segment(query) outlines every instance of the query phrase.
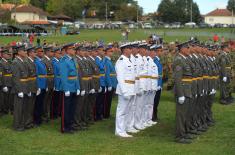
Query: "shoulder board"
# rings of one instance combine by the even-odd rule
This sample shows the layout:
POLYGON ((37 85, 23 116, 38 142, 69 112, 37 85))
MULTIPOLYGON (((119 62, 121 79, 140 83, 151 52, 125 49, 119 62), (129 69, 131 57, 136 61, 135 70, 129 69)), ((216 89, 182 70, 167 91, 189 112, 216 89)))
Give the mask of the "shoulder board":
POLYGON ((149 61, 149 58, 146 59, 149 61))
POLYGON ((138 56, 135 56, 135 58, 138 58, 138 56))
POLYGON ((123 58, 118 59, 121 60, 123 60, 123 58))

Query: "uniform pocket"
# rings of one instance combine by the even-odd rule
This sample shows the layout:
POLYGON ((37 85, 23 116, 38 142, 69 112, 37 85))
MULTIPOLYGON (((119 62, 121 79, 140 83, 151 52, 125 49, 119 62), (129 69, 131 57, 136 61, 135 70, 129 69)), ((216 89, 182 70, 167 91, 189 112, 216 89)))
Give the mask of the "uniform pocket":
POLYGON ((184 95, 186 97, 187 97, 191 98, 192 96, 192 85, 189 83, 183 83, 184 95))

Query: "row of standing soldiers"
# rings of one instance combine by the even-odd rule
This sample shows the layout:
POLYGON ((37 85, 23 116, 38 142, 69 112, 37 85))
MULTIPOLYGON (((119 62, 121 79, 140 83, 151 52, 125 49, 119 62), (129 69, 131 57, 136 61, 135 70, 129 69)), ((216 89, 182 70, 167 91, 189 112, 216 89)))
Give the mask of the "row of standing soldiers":
POLYGON ((196 136, 194 135, 199 135, 203 132, 207 131, 208 127, 213 126, 215 122, 213 118, 212 110, 212 106, 215 98, 216 91, 220 86, 221 96, 221 101, 225 104, 229 104, 233 102, 232 92, 230 88, 229 90, 231 79, 231 63, 226 46, 222 46, 221 49, 213 48, 208 48, 196 42, 191 41, 178 45, 179 51, 174 58, 173 65, 174 91, 176 99, 176 141, 180 143, 191 143, 196 136), (219 53, 215 52, 219 50, 219 53))
POLYGON ((44 122, 48 122, 52 119, 56 119, 61 116, 61 131, 64 133, 72 133, 76 130, 85 130, 96 121, 109 118, 113 93, 117 84, 115 70, 111 59, 114 48, 110 45, 104 49, 103 46, 96 47, 94 46, 84 46, 80 45, 75 47, 75 44, 67 44, 61 47, 29 47, 21 46, 5 47, 1 49, 0 73, 0 114, 5 115, 9 113, 13 114, 13 128, 18 131, 22 131, 28 129, 39 126, 44 122))

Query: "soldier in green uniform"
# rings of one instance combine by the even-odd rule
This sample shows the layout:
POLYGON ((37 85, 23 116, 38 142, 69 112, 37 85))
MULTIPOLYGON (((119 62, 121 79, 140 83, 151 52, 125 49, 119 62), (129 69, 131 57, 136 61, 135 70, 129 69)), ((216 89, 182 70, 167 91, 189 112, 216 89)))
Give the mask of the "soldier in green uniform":
POLYGON ((232 47, 229 53, 231 60, 232 74, 232 81, 231 81, 233 92, 235 92, 235 49, 232 49, 232 47))
POLYGON ((99 90, 100 87, 99 80, 100 75, 99 68, 95 62, 96 53, 95 55, 96 48, 94 47, 93 46, 92 50, 90 50, 87 56, 87 59, 89 63, 92 70, 92 84, 95 91, 95 93, 93 94, 89 94, 89 98, 88 96, 89 101, 87 102, 90 102, 92 107, 90 114, 90 118, 92 118, 91 122, 92 121, 94 121, 95 117, 95 111, 96 107, 95 106, 97 94, 99 90))
POLYGON ((33 47, 31 47, 26 49, 28 56, 25 60, 29 75, 27 83, 28 83, 28 91, 32 93, 31 94, 30 96, 26 96, 26 102, 24 106, 24 110, 25 110, 24 114, 25 124, 25 129, 29 129, 33 127, 33 120, 34 108, 36 97, 37 90, 36 75, 36 66, 34 62, 36 55, 35 48, 33 47))
POLYGON ((189 54, 187 49, 183 47, 184 45, 185 44, 180 44, 182 45, 179 45, 180 52, 176 55, 174 60, 173 63, 173 70, 174 84, 175 82, 174 88, 174 92, 176 100, 176 142, 183 143, 187 144, 193 142, 189 139, 191 139, 190 135, 187 130, 187 124, 188 104, 189 104, 191 99, 192 99, 192 72, 190 66, 187 61, 188 57, 187 59, 188 54, 189 54))
POLYGON ((89 98, 89 97, 94 95, 96 91, 95 90, 95 86, 93 80, 93 68, 88 58, 89 54, 92 50, 92 47, 90 46, 88 46, 84 52, 84 56, 83 58, 85 63, 86 63, 88 71, 89 83, 89 91, 86 98, 87 107, 86 108, 86 117, 88 125, 91 124, 95 123, 94 122, 93 116, 91 114, 93 110, 93 104, 89 98))
POLYGON ((26 96, 31 96, 31 92, 29 92, 27 83, 29 75, 27 66, 26 65, 25 59, 27 55, 26 51, 24 50, 24 46, 18 46, 20 47, 15 47, 14 52, 15 57, 12 63, 12 92, 14 95, 14 105, 13 122, 13 126, 16 131, 23 131, 25 123, 24 116, 25 111, 24 106, 26 103, 26 96))
POLYGON ((167 52, 166 56, 166 60, 167 74, 168 78, 167 85, 167 90, 171 90, 173 88, 174 82, 173 77, 172 73, 173 75, 172 65, 175 54, 175 46, 174 44, 170 44, 169 51, 170 52, 167 52))
POLYGON ((44 100, 43 112, 43 116, 42 118, 44 122, 48 122, 50 119, 50 111, 51 103, 53 99, 54 80, 54 73, 52 63, 52 58, 54 57, 54 53, 52 51, 52 47, 50 46, 43 48, 45 54, 42 60, 45 65, 46 65, 47 73, 47 85, 46 94, 44 100))
POLYGON ((231 59, 229 55, 228 54, 228 50, 226 46, 224 44, 221 49, 221 50, 220 54, 218 58, 220 69, 220 93, 221 91, 220 102, 222 104, 231 104, 233 102, 232 91, 231 81, 232 75, 231 59))
POLYGON ((87 121, 87 116, 86 112, 87 105, 86 100, 87 102, 87 96, 90 90, 89 89, 89 81, 90 79, 88 71, 88 66, 84 59, 84 51, 86 50, 84 47, 80 46, 76 48, 75 47, 76 53, 76 57, 78 65, 78 70, 80 85, 80 89, 81 91, 79 97, 78 95, 78 99, 75 111, 74 121, 73 128, 76 130, 83 130, 87 129, 88 126, 87 121))
MULTIPOLYGON (((0 53, 0 100, 3 101, 2 90, 2 68, 1 64, 2 58, 2 53, 1 53, 3 50, 3 48, 0 49, 1 50, 0 53)), ((3 102, 0 102, 0 118, 3 114, 3 102)))
POLYGON ((2 89, 3 101, 2 110, 3 114, 8 114, 9 112, 13 113, 13 95, 11 94, 12 82, 12 70, 11 66, 12 52, 10 52, 10 50, 6 48, 7 49, 3 49, 1 53, 2 53, 1 68, 2 66, 2 89))

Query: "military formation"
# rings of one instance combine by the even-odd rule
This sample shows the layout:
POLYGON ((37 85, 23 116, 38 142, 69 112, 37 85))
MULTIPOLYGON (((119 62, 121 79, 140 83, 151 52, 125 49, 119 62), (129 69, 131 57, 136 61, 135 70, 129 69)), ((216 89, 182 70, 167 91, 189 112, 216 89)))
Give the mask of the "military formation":
POLYGON ((1 116, 9 114, 13 114, 13 128, 17 131, 22 131, 40 126, 43 123, 47 123, 51 120, 61 117, 61 133, 73 133, 76 131, 85 130, 96 121, 110 118, 110 112, 112 100, 117 84, 116 73, 113 62, 111 60, 114 48, 111 44, 106 46, 100 45, 87 45, 70 43, 59 47, 46 46, 28 47, 22 45, 1 47, 0 74, 0 83, 1 91, 0 98, 1 102, 0 107, 0 112, 1 116))
POLYGON ((169 45, 164 44, 162 39, 152 35, 147 41, 137 41, 125 43, 104 45, 103 43, 72 43, 61 46, 47 46, 27 47, 23 45, 9 46, 1 47, 0 74, 0 115, 13 114, 13 128, 17 131, 22 131, 41 126, 41 124, 50 122, 52 120, 61 119, 61 132, 70 134, 80 131, 87 130, 95 121, 99 121, 110 118, 112 100, 115 93, 118 97, 118 103, 116 111, 115 134, 117 136, 125 138, 133 137, 133 134, 152 126, 158 123, 159 119, 158 109, 163 88, 163 83, 166 82, 166 89, 174 92, 176 104, 176 142, 183 143, 191 143, 194 138, 215 124, 212 111, 212 106, 215 99, 216 92, 220 90, 220 103, 226 105, 233 103, 234 99, 232 95, 235 87, 234 68, 235 56, 235 52, 231 50, 228 44, 218 45, 207 45, 195 39, 179 44, 170 43, 169 45))
POLYGON ((180 143, 191 143, 194 138, 207 130, 209 127, 214 126, 215 122, 212 111, 212 106, 214 102, 215 98, 216 90, 220 89, 220 100, 221 104, 229 104, 233 103, 232 91, 231 86, 232 74, 231 60, 229 55, 227 45, 218 46, 214 46, 206 45, 202 44, 197 41, 190 41, 185 43, 177 45, 179 50, 174 59, 173 64, 174 92, 176 100, 176 141, 180 143))

